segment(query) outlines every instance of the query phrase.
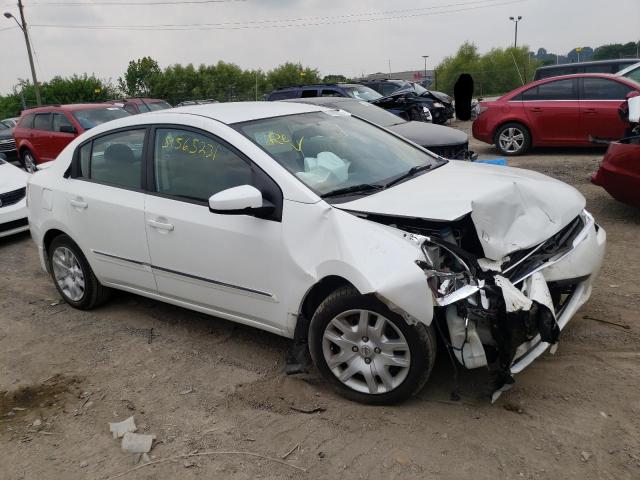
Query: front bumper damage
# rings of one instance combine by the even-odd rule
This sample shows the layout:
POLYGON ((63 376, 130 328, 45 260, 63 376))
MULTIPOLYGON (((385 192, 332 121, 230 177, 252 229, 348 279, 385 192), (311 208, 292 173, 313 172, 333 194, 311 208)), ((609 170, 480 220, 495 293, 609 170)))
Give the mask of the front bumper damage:
POLYGON ((424 270, 437 307, 436 320, 445 324, 449 334, 448 345, 458 362, 466 368, 487 367, 492 374, 493 402, 514 383, 513 375, 520 372, 551 347, 555 349, 561 331, 580 307, 588 300, 603 259, 606 240, 605 230, 595 224, 592 216, 585 211, 581 215, 551 238, 530 249, 514 253, 500 261, 477 259, 452 245, 436 241, 435 246, 444 246, 457 260, 454 270, 465 273, 433 271, 433 252, 425 251, 427 262, 418 264, 424 270))

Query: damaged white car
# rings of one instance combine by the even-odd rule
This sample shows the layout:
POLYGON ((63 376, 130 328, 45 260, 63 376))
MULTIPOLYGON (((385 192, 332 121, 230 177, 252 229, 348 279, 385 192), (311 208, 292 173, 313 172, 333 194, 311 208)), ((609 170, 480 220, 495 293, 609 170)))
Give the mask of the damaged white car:
POLYGON ((43 264, 63 298, 75 308, 89 309, 104 301, 113 287, 256 327, 294 339, 286 360, 288 373, 307 369, 309 354, 320 372, 348 398, 370 403, 392 403, 408 398, 427 382, 436 355, 437 335, 464 368, 490 368, 496 393, 509 387, 513 377, 558 340, 560 331, 588 298, 604 254, 606 234, 585 209, 585 200, 574 188, 540 174, 516 169, 444 160, 396 135, 341 111, 309 105, 264 102, 192 106, 123 118, 91 129, 72 141, 50 168, 33 176, 28 185, 29 224, 43 264))

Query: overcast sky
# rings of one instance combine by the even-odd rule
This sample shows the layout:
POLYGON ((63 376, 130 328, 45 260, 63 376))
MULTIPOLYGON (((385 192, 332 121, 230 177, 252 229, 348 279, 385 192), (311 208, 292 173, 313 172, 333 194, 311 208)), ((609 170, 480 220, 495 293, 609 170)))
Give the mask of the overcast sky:
MULTIPOLYGON (((129 60, 150 55, 163 67, 172 64, 232 62, 246 69, 260 68, 266 70, 286 61, 297 61, 320 70, 322 75, 335 73, 351 76, 388 70, 389 59, 392 71, 424 68, 423 55, 429 55, 428 64, 431 68, 446 56, 454 53, 463 41, 473 41, 483 53, 493 47, 504 47, 513 42, 514 24, 508 20, 508 16, 521 15, 517 43, 528 45, 533 51, 544 46, 549 52, 565 54, 573 47, 640 41, 640 0, 392 0, 224 0, 220 3, 173 2, 179 4, 130 6, 92 6, 87 3, 164 3, 172 0, 24 0, 25 11, 37 57, 37 72, 41 81, 54 76, 88 72, 115 81, 125 70, 129 60), (170 27, 153 31, 70 28, 92 26, 182 25, 186 24, 219 24, 213 27, 170 27), (80 2, 84 5, 54 6, 54 2, 80 2), (65 28, 44 27, 36 25, 61 25, 65 28)), ((7 93, 19 78, 31 78, 22 33, 18 28, 3 30, 14 25, 13 21, 0 16, 0 41, 3 45, 0 75, 0 93, 7 93)), ((19 15, 15 0, 0 0, 1 9, 19 15)))

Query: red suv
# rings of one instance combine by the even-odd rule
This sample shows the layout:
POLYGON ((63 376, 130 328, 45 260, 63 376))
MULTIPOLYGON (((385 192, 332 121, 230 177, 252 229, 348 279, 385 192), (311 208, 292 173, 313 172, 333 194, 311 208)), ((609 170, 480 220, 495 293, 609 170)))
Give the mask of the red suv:
POLYGON ((125 110, 112 105, 99 103, 97 104, 76 104, 39 107, 23 111, 18 123, 14 129, 13 134, 20 160, 25 170, 32 172, 36 170, 36 165, 53 160, 73 139, 85 131, 105 122, 130 115, 125 110))
POLYGON ((533 146, 590 146, 590 136, 608 139, 621 139, 628 125, 619 116, 618 109, 629 93, 640 90, 640 84, 626 78, 607 74, 575 74, 548 78, 530 83, 511 92, 494 101, 485 101, 480 103, 478 118, 473 123, 472 134, 477 139, 493 145, 504 155, 521 155, 533 146))

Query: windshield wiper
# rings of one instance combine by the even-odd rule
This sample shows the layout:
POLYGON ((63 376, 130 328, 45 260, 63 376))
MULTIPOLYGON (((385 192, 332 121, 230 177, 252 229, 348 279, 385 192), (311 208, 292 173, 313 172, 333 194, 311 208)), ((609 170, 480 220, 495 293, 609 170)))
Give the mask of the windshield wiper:
POLYGON ((370 184, 359 184, 346 187, 335 189, 321 195, 321 198, 333 197, 352 193, 356 193, 374 191, 386 188, 384 185, 370 184))
POLYGON ((421 165, 412 167, 405 173, 384 185, 384 188, 388 188, 398 183, 403 180, 411 177, 422 171, 426 170, 430 170, 433 166, 430 164, 421 165))

